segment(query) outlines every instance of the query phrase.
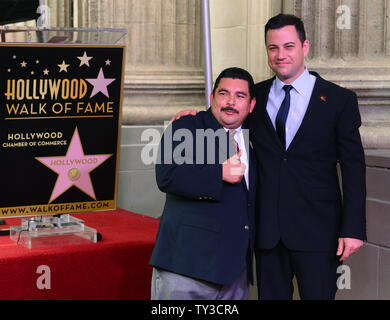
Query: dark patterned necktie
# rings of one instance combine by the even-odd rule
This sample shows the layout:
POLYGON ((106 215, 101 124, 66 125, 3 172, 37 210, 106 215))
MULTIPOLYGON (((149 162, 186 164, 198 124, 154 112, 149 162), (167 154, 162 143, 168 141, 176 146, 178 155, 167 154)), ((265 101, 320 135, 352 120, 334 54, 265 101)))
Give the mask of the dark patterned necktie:
POLYGON ((231 140, 235 148, 237 154, 239 151, 239 145, 237 141, 235 136, 237 132, 235 129, 229 129, 229 137, 231 140))
POLYGON ((275 124, 277 133, 282 144, 284 149, 286 149, 286 140, 285 127, 288 114, 290 106, 290 90, 294 87, 290 85, 285 85, 282 89, 286 92, 285 97, 281 105, 276 117, 276 122, 275 124))

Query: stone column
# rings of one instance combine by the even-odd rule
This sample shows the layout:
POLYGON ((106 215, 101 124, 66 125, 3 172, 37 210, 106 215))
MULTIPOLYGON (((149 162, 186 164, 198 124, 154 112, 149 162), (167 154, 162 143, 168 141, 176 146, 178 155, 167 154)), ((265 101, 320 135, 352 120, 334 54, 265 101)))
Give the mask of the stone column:
POLYGON ((374 0, 370 1, 362 0, 297 0, 295 4, 295 13, 302 18, 305 24, 307 35, 311 45, 311 51, 307 63, 309 69, 315 70, 324 78, 351 89, 357 92, 362 120, 361 134, 365 148, 390 148, 390 0, 374 0))
POLYGON ((127 28, 128 34, 124 42, 126 46, 126 64, 122 120, 122 124, 161 124, 182 109, 191 108, 203 109, 206 104, 204 97, 204 80, 201 17, 201 0, 116 0, 112 2, 105 0, 81 0, 76 5, 77 26, 81 27, 98 28, 109 27, 127 28))
POLYGON ((223 69, 234 66, 240 67, 248 70, 252 75, 256 82, 269 78, 271 73, 267 63, 267 59, 264 40, 264 25, 274 11, 282 7, 282 0, 210 0, 211 39, 212 53, 213 75, 214 80, 223 69))
POLYGON ((50 26, 53 27, 72 27, 72 1, 70 0, 45 0, 43 3, 48 6, 49 6, 50 10, 50 26))

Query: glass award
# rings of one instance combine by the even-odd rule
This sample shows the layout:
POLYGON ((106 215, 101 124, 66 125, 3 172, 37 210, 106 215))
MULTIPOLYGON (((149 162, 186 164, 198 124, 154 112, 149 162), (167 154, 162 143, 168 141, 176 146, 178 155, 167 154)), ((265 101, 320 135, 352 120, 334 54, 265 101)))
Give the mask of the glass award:
POLYGON ((29 248, 48 247, 62 245, 79 244, 99 241, 98 240, 98 235, 95 229, 85 226, 83 221, 73 217, 68 214, 64 214, 56 216, 41 216, 26 218, 22 219, 21 226, 10 226, 10 239, 21 245, 29 248))

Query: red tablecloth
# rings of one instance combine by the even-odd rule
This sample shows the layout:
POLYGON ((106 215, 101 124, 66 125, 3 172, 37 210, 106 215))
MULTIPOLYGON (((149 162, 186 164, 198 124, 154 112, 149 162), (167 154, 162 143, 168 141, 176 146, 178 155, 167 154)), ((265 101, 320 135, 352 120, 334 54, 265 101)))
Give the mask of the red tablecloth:
MULTIPOLYGON (((78 218, 84 220, 86 225, 96 229, 102 236, 102 240, 96 243, 81 244, 46 248, 37 248, 29 249, 17 244, 7 236, 0 236, 0 299, 150 299, 150 285, 152 268, 148 264, 154 245, 155 238, 158 227, 158 220, 119 209, 113 211, 73 214, 78 218), (38 289, 37 280, 43 274, 37 273, 38 267, 43 265, 50 267, 50 289, 38 289)), ((20 218, 5 219, 8 225, 20 224, 20 218)))

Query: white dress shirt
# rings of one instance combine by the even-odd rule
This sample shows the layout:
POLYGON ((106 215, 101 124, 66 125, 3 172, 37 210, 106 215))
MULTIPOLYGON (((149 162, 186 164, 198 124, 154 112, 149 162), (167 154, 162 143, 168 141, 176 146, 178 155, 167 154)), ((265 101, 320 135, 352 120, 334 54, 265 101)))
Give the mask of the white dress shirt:
MULTIPOLYGON (((235 128, 236 132, 234 137, 238 144, 240 150, 242 151, 240 159, 241 163, 245 164, 246 167, 244 175, 247 188, 249 190, 249 165, 247 149, 250 146, 245 144, 244 134, 241 126, 237 128, 235 128)), ((226 128, 225 129, 228 133, 229 129, 226 128)), ((249 136, 246 138, 249 139, 249 136)))
MULTIPOLYGON (((297 132, 301 124, 309 104, 313 89, 316 81, 316 77, 310 74, 306 67, 305 70, 295 81, 291 83, 293 87, 290 92, 290 106, 286 124, 286 149, 287 149, 297 132)), ((278 111, 285 96, 285 92, 283 89, 284 83, 276 77, 272 84, 270 90, 266 109, 275 129, 275 122, 278 111)))

